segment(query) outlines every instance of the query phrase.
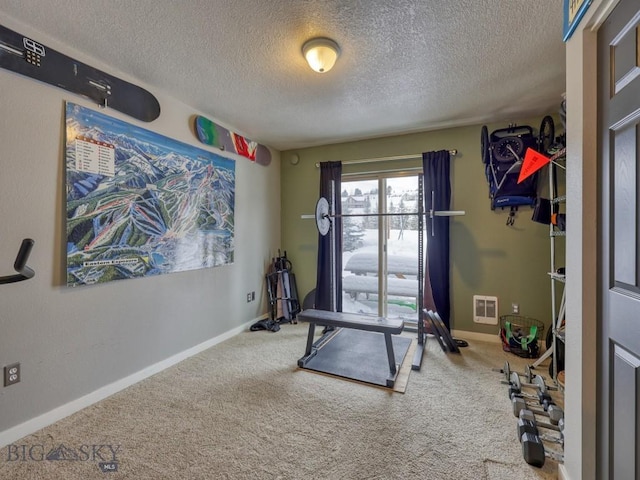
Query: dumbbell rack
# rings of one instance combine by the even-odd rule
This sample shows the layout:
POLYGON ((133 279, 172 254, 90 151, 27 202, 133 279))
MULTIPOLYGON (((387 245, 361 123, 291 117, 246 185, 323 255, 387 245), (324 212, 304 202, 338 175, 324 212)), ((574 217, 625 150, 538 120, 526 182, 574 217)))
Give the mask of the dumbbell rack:
POLYGON ((517 431, 518 438, 522 446, 523 457, 528 464, 537 467, 543 467, 546 458, 550 458, 560 463, 564 462, 564 413, 560 407, 556 405, 549 392, 558 388, 547 386, 542 376, 533 374, 529 366, 525 367, 524 373, 512 372, 508 362, 505 362, 504 368, 499 370, 504 376, 502 383, 508 384, 508 393, 512 403, 514 415, 518 418, 517 431), (555 448, 546 448, 545 443, 559 444, 562 451, 555 448), (550 430, 555 433, 551 435, 539 433, 542 428, 550 430), (537 394, 523 392, 523 388, 532 388, 537 394), (537 421, 539 416, 546 416, 547 422, 537 421), (521 381, 521 374, 527 382, 521 381))

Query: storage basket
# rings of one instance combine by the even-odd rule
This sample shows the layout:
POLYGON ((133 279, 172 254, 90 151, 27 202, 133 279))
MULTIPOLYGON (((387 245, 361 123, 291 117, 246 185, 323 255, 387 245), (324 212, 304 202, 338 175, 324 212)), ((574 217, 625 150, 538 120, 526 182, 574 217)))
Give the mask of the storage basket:
POLYGON ((528 358, 537 358, 539 355, 539 350, 538 341, 542 336, 544 329, 544 324, 540 321, 534 318, 516 315, 504 315, 500 317, 500 336, 503 346, 503 350, 513 353, 521 357, 528 358))

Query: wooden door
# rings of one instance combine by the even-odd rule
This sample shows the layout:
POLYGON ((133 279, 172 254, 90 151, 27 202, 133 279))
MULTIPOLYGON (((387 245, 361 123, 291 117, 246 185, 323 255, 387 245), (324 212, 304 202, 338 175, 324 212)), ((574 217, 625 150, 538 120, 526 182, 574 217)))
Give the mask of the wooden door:
POLYGON ((640 220, 640 2, 636 0, 621 0, 598 32, 598 86, 601 174, 600 229, 601 303, 600 395, 598 409, 598 479, 640 479, 639 459, 640 433, 640 220))

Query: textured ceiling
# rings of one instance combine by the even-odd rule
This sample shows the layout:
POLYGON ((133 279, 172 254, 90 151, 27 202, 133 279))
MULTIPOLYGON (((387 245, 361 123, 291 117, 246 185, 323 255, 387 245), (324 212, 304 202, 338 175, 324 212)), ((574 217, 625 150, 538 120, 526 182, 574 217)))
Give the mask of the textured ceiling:
POLYGON ((151 91, 162 91, 258 141, 281 150, 453 126, 506 121, 520 117, 557 111, 565 85, 565 52, 562 40, 562 0, 118 0, 0 0, 0 15, 10 17, 146 83, 151 91), (334 69, 324 75, 311 71, 301 54, 301 46, 309 37, 328 36, 339 44, 342 52, 334 69))

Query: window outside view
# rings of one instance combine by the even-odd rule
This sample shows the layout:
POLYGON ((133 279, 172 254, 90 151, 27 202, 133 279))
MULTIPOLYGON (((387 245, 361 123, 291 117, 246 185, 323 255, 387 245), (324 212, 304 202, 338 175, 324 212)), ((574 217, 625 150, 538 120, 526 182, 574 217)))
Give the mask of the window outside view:
MULTIPOLYGON (((418 323, 418 215, 413 215, 343 217, 343 311, 402 319, 410 323, 418 323), (381 265, 386 265, 387 276, 382 279, 386 286, 387 296, 379 296, 381 265), (380 252, 379 245, 380 231, 386 243, 386 254, 380 252)), ((413 213, 418 211, 418 175, 368 180, 342 180, 342 214, 380 214, 379 204, 382 190, 387 213, 413 213)), ((426 234, 424 245, 426 249, 426 234)))

